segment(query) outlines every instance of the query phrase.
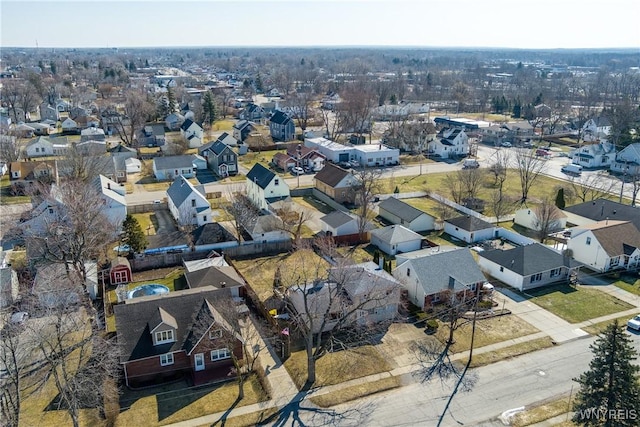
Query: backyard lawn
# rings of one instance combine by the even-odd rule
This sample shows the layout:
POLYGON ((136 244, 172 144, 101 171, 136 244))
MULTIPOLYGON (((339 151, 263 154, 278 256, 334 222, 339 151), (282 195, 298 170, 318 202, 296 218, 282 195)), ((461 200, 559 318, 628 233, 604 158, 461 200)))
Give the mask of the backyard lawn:
POLYGON ((28 196, 15 196, 10 194, 11 185, 8 173, 0 178, 0 204, 13 204, 30 203, 32 199, 28 196))
POLYGON ((154 212, 144 212, 146 213, 130 214, 137 220, 141 227, 143 231, 146 235, 155 235, 158 227, 158 223, 154 212))
POLYGON ((591 287, 583 286, 572 287, 568 285, 557 285, 529 291, 530 301, 553 313, 571 323, 576 323, 626 310, 634 308, 633 306, 610 295, 591 287))

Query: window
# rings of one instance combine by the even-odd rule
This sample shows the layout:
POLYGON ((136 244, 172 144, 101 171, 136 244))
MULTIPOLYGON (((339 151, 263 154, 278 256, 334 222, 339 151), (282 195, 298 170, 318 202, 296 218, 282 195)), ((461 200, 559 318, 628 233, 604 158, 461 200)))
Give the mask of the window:
POLYGON ((196 201, 197 200, 193 199, 191 201, 191 206, 194 207, 196 206, 196 201))
POLYGON ((207 217, 205 214, 203 217, 203 222, 207 222, 207 217))
POLYGON ((550 271, 550 277, 556 277, 560 275, 561 269, 562 268, 557 268, 550 271))
POLYGON ((160 362, 161 366, 165 366, 174 364, 174 358, 173 353, 168 353, 160 356, 160 362))
POLYGON ((410 276, 411 271, 410 268, 407 268, 407 277, 411 277, 410 276))
POLYGON ((610 258, 610 267, 618 266, 620 261, 620 257, 610 258))
POLYGON ((432 298, 432 302, 439 302, 440 300, 440 295, 438 294, 434 294, 432 298))
POLYGON ((500 266, 500 272, 504 272, 504 267, 502 266, 500 266))
POLYGON ((530 279, 530 283, 533 283, 541 280, 542 278, 542 273, 538 273, 536 274, 531 276, 530 279))
POLYGON ((587 237, 586 240, 586 244, 589 245, 591 244, 591 237, 587 237))
POLYGON ((174 336, 174 331, 172 330, 167 330, 165 331, 160 331, 155 333, 155 335, 156 345, 168 342, 172 342, 175 341, 174 336))
POLYGON ((222 337, 222 330, 218 329, 219 330, 210 330, 209 333, 209 339, 214 340, 222 337))
POLYGON ((211 353, 211 361, 216 361, 231 358, 230 353, 228 349, 227 348, 223 348, 223 349, 212 350, 211 353))
POLYGON ((279 179, 277 178, 275 179, 274 180, 274 185, 277 185, 275 186, 279 185, 279 179))
POLYGON ((53 208, 49 208, 49 210, 48 208, 49 214, 53 214, 54 212, 53 208))

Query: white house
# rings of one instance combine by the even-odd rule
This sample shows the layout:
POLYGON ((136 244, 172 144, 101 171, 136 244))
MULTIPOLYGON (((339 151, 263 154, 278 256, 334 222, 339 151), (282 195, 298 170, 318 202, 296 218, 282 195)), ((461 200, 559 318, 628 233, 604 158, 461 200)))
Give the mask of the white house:
POLYGON ((435 229, 436 218, 404 202, 393 197, 391 197, 379 203, 378 208, 379 216, 392 223, 404 226, 413 231, 417 232, 431 230, 435 229))
POLYGON ((611 123, 607 117, 601 116, 589 119, 584 125, 582 129, 583 133, 583 139, 589 142, 601 140, 606 139, 610 133, 611 129, 611 123))
POLYGON ((469 154, 469 139, 464 130, 450 128, 443 131, 441 135, 428 143, 428 151, 430 155, 444 158, 448 158, 469 154))
POLYGON ((351 160, 355 160, 356 156, 355 148, 352 146, 348 146, 337 143, 322 137, 316 138, 305 138, 304 145, 307 147, 314 148, 326 157, 326 159, 335 163, 343 162, 347 162, 351 160))
POLYGON ((399 149, 395 148, 390 148, 380 143, 378 144, 369 144, 357 145, 353 147, 354 156, 361 166, 374 167, 394 165, 399 165, 399 149))
POLYGON ((61 123, 61 127, 63 132, 74 132, 78 130, 78 123, 70 118, 67 118, 61 123))
POLYGON ((97 266, 95 262, 86 262, 85 267, 87 278, 84 283, 82 277, 73 269, 67 271, 63 263, 41 265, 37 270, 36 276, 33 283, 32 292, 39 300, 42 305, 48 307, 71 306, 79 303, 82 294, 87 293, 90 299, 95 300, 98 293, 98 283, 97 266))
POLYGON ((89 127, 81 131, 81 142, 92 140, 103 141, 106 139, 104 130, 100 128, 94 127, 89 127))
POLYGON ((176 156, 169 156, 155 157, 153 160, 153 171, 157 180, 172 180, 181 175, 187 178, 191 178, 195 176, 194 170, 197 168, 194 165, 194 159, 193 155, 180 155, 176 156))
POLYGON ((258 209, 268 210, 269 202, 288 197, 291 194, 289 188, 285 181, 274 173, 257 162, 246 176, 247 196, 258 209))
POLYGON ((27 158, 43 157, 50 156, 58 156, 63 155, 67 152, 69 145, 66 137, 58 138, 51 138, 40 136, 30 141, 25 147, 25 154, 27 158))
POLYGON ((190 148, 198 148, 202 145, 204 134, 202 127, 190 119, 186 119, 180 127, 180 131, 183 138, 187 140, 190 148))
POLYGON ((284 230, 283 224, 281 218, 269 212, 264 212, 264 214, 248 218, 241 219, 242 226, 251 237, 253 241, 265 243, 272 242, 282 242, 291 240, 291 235, 284 230))
POLYGON ((606 141, 602 141, 598 143, 586 145, 578 149, 573 153, 572 162, 587 168, 592 168, 609 167, 616 157, 616 153, 614 145, 606 141))
MULTIPOLYGON (((541 226, 540 222, 537 217, 536 209, 526 208, 516 210, 514 218, 514 223, 531 230, 538 231, 540 230, 541 226)), ((566 228, 567 219, 567 215, 558 209, 557 214, 558 218, 550 221, 548 232, 554 232, 566 228)))
POLYGON ((336 210, 320 218, 322 230, 326 235, 335 236, 358 234, 358 222, 356 218, 349 214, 338 210, 336 210))
POLYGON ((610 167, 611 171, 616 173, 625 174, 628 176, 640 176, 640 143, 634 143, 627 146, 618 153, 615 158, 610 167))
POLYGON ((389 255, 395 255, 398 253, 415 251, 421 249, 422 240, 422 236, 401 225, 392 225, 384 228, 375 229, 370 232, 371 236, 371 243, 379 248, 380 250, 389 255))
POLYGON ((203 186, 194 187, 183 175, 178 175, 174 180, 172 184, 166 192, 169 211, 180 226, 189 225, 195 225, 200 226, 212 221, 212 212, 210 203, 206 198, 203 186))
POLYGON ((468 243, 478 242, 494 238, 498 236, 498 227, 479 218, 473 216, 467 215, 446 220, 444 224, 444 231, 451 236, 468 243))
POLYGON ((569 257, 564 255, 557 251, 539 243, 534 243, 529 245, 519 246, 506 250, 497 249, 478 253, 478 263, 483 272, 520 291, 524 291, 559 282, 567 281, 572 270, 579 265, 569 257))
POLYGON ((103 201, 103 206, 102 213, 108 218, 110 223, 117 225, 118 229, 119 229, 127 214, 127 204, 125 199, 126 191, 125 187, 120 185, 114 181, 102 175, 98 175, 92 182, 93 187, 101 193, 101 197, 103 201))
POLYGON ((620 269, 630 270, 640 266, 640 232, 631 221, 604 220, 590 224, 576 227, 569 229, 570 235, 567 241, 567 249, 571 250, 573 258, 593 270, 603 272, 620 269))

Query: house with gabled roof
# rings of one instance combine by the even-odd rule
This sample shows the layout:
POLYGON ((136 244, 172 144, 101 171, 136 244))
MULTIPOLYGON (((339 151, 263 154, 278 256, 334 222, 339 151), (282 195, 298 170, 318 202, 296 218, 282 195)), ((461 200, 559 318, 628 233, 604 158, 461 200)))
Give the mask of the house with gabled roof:
POLYGON ((290 196, 290 191, 289 187, 284 180, 271 171, 260 164, 256 163, 249 172, 246 177, 247 196, 252 202, 255 207, 262 210, 268 210, 269 203, 286 198, 290 196))
POLYGON ((197 187, 192 184, 183 175, 178 175, 173 182, 167 191, 167 201, 169 210, 179 226, 190 225, 194 225, 201 226, 212 221, 212 212, 210 203, 206 198, 206 193, 203 186, 200 185, 197 187))
POLYGON ((79 129, 77 122, 72 119, 68 116, 63 122, 62 120, 61 126, 62 132, 73 133, 78 131, 79 129))
POLYGON ((606 116, 600 115, 601 116, 594 117, 586 121, 582 127, 583 137, 584 141, 591 142, 606 139, 611 131, 611 122, 606 116))
POLYGON ((196 251, 216 251, 223 250, 227 247, 237 246, 237 240, 233 235, 217 222, 213 222, 202 225, 191 232, 191 241, 196 251))
POLYGON ((186 273, 185 277, 188 287, 191 289, 208 286, 211 286, 217 289, 228 289, 232 297, 239 298, 245 296, 245 290, 246 282, 238 273, 233 266, 210 266, 186 273))
POLYGON ((464 130, 453 128, 445 129, 434 139, 428 143, 428 150, 429 154, 435 157, 448 158, 465 155, 469 154, 469 139, 464 130))
POLYGON ((408 300, 423 310, 427 310, 436 304, 448 301, 451 293, 455 293, 458 297, 462 298, 467 294, 470 300, 484 283, 486 279, 472 255, 470 250, 466 248, 457 248, 452 250, 439 251, 431 249, 420 252, 420 256, 412 257, 408 253, 392 272, 393 276, 402 284, 407 293, 408 300))
POLYGON ((354 203, 355 199, 355 188, 360 184, 356 176, 347 170, 328 162, 315 176, 315 188, 328 196, 338 203, 354 203))
POLYGON ((417 232, 431 230, 435 229, 436 218, 394 197, 389 197, 379 203, 378 208, 380 217, 393 224, 401 225, 413 231, 417 232))
POLYGON ((21 185, 25 185, 37 182, 50 183, 58 180, 58 170, 57 161, 21 161, 10 163, 9 168, 11 184, 21 185))
POLYGON ((172 180, 181 175, 187 178, 191 178, 195 176, 195 172, 194 159, 193 155, 180 155, 176 156, 169 156, 155 157, 153 160, 153 172, 157 180, 172 180))
POLYGON ((377 246, 380 250, 389 255, 395 255, 399 253, 415 251, 420 249, 422 244, 422 236, 401 225, 392 225, 382 228, 375 229, 370 232, 371 236, 371 244, 377 246))
POLYGON ((198 151, 199 154, 206 159, 208 169, 209 169, 220 178, 236 175, 238 172, 237 154, 230 147, 219 139, 202 146, 198 151))
POLYGON ((293 120, 289 115, 282 111, 276 110, 269 120, 270 135, 274 141, 289 141, 295 139, 295 124, 293 120))
POLYGON ((600 141, 599 143, 583 145, 573 153, 572 162, 586 168, 595 168, 604 167, 608 168, 612 163, 616 156, 615 146, 607 141, 600 141))
POLYGON ((186 119, 180 127, 180 131, 183 138, 187 140, 189 148, 197 148, 202 146, 203 136, 204 138, 204 132, 201 126, 190 119, 186 119))
POLYGON ((498 228, 497 226, 477 217, 469 215, 465 215, 448 219, 444 223, 444 232, 453 237, 468 243, 473 243, 482 241, 492 239, 498 236, 498 228))
POLYGON ((237 141, 244 142, 251 133, 256 132, 257 129, 254 123, 246 120, 241 120, 234 124, 233 129, 233 136, 237 141))
POLYGON ((89 140, 104 141, 106 140, 105 133, 103 129, 95 127, 91 127, 84 129, 80 132, 81 136, 81 143, 89 140))
POLYGON ((228 290, 205 287, 169 293, 160 297, 152 296, 127 299, 124 303, 114 306, 117 336, 120 352, 120 362, 124 367, 125 382, 128 387, 139 387, 182 378, 186 378, 197 385, 210 381, 224 379, 234 375, 231 351, 238 360, 244 358, 243 340, 231 323, 238 320, 224 317, 221 305, 229 302, 228 290), (233 341, 233 347, 227 344, 233 341))
POLYGON ((358 219, 350 214, 339 210, 336 210, 327 214, 320 218, 322 225, 322 231, 329 236, 339 236, 356 234, 359 232, 358 219))
POLYGON ((178 113, 170 113, 165 119, 165 125, 169 130, 174 131, 179 130, 185 120, 185 118, 182 114, 178 113))
POLYGON ((616 270, 630 270, 637 269, 640 265, 640 231, 631 221, 605 220, 589 224, 575 227, 567 230, 569 235, 566 245, 567 249, 571 251, 573 258, 590 269, 601 272, 616 270))
POLYGON ((66 137, 56 138, 52 138, 44 136, 40 136, 30 141, 29 141, 25 147, 25 157, 30 158, 53 156, 60 156, 65 154, 69 148, 69 144, 66 137))
POLYGON ((631 177, 640 177, 640 143, 634 143, 627 146, 618 153, 610 166, 611 172, 617 173, 631 177))
POLYGON ((266 116, 265 109, 261 106, 257 105, 254 103, 248 103, 245 108, 240 111, 238 115, 239 119, 244 120, 263 123, 262 122, 266 116))
POLYGON ((563 211, 567 217, 567 225, 580 226, 591 224, 600 221, 610 220, 625 221, 631 221, 640 230, 640 217, 638 208, 602 198, 566 207, 563 211))
POLYGON ((481 269, 490 276, 516 289, 523 291, 561 282, 567 282, 572 271, 579 267, 579 263, 573 260, 568 256, 540 243, 534 243, 529 245, 519 246, 505 250, 496 249, 478 252, 478 263, 481 269))
POLYGON ((229 146, 234 147, 238 146, 238 141, 230 134, 226 132, 224 132, 215 140, 221 142, 229 146))
POLYGON ((39 107, 40 120, 51 120, 55 122, 60 121, 60 115, 58 110, 50 105, 46 103, 42 103, 39 107))
POLYGON ((166 137, 164 125, 163 123, 147 123, 137 134, 137 145, 141 147, 143 146, 150 147, 163 147, 166 141, 166 137))

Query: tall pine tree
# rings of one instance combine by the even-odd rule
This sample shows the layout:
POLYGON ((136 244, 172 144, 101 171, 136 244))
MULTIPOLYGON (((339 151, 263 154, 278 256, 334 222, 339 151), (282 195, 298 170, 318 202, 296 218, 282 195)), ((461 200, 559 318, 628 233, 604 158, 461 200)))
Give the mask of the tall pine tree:
POLYGON ((564 193, 564 188, 560 187, 557 192, 555 203, 556 207, 562 210, 564 209, 566 205, 564 193))
POLYGON ((637 358, 638 353, 623 326, 618 324, 617 320, 610 324, 594 343, 590 347, 594 356, 589 366, 589 370, 573 381, 580 383, 580 390, 577 394, 574 406, 575 413, 573 421, 582 426, 627 427, 640 427, 640 376, 640 367, 631 363, 637 358))
POLYGON ((216 116, 215 106, 211 92, 207 91, 204 96, 203 103, 203 109, 204 121, 211 126, 215 120, 216 116))
POLYGON ((148 242, 143 230, 137 219, 131 215, 127 215, 123 223, 122 244, 129 246, 131 251, 136 252, 142 252, 147 246, 148 242))

